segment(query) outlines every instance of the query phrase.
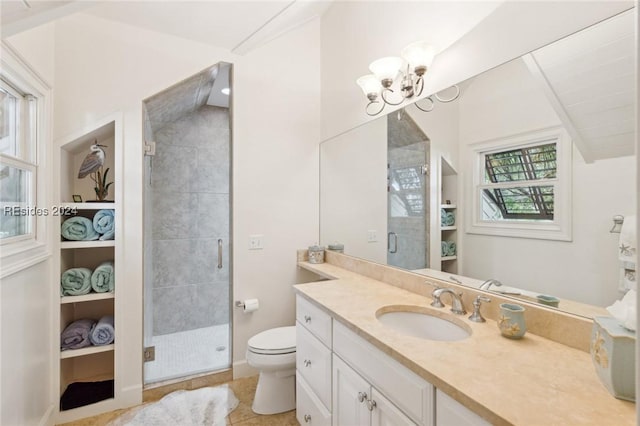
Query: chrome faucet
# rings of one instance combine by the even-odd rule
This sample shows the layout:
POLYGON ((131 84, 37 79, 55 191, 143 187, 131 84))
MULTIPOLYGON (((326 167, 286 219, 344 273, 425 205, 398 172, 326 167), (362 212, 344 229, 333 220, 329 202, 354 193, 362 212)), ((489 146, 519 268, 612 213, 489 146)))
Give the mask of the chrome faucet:
POLYGON ((483 289, 488 290, 490 289, 491 285, 500 286, 502 286, 502 283, 499 281, 495 279, 488 279, 479 286, 479 289, 483 289), (484 287, 486 284, 486 288, 484 287))
POLYGON ((455 314, 459 315, 463 315, 467 313, 464 307, 461 296, 462 296, 462 293, 458 294, 451 288, 436 288, 432 293, 432 300, 431 306, 440 308, 444 306, 440 298, 443 293, 450 293, 452 300, 451 306, 451 311, 455 314))
POLYGON ((469 320, 481 323, 486 322, 480 311, 481 303, 484 302, 492 302, 490 301, 492 300, 487 297, 482 295, 478 295, 474 301, 473 303, 474 309, 473 313, 469 316, 469 320))

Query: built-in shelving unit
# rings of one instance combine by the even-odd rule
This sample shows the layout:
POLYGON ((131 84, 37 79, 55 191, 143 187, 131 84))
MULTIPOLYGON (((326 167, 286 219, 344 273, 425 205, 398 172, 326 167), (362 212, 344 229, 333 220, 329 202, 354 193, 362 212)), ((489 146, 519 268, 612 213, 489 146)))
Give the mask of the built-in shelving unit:
POLYGON ((64 296, 60 298, 60 304, 77 303, 87 302, 101 300, 111 299, 115 298, 115 292, 108 292, 106 293, 90 293, 85 295, 75 296, 64 296))
POLYGON ((440 238, 441 242, 452 242, 456 245, 455 254, 446 255, 441 252, 441 270, 452 273, 458 273, 458 267, 459 248, 458 241, 458 207, 454 201, 458 199, 457 192, 457 172, 445 159, 441 157, 440 172, 441 172, 440 179, 441 190, 440 195, 440 216, 438 222, 440 226, 440 238), (446 226, 441 213, 453 215, 454 220, 452 224, 446 226))
POLYGON ((60 358, 65 359, 90 355, 105 352, 113 351, 115 347, 114 343, 109 345, 99 346, 92 346, 84 348, 72 350, 61 351, 60 358))
POLYGON ((121 119, 114 117, 103 121, 94 128, 74 135, 59 141, 56 160, 59 165, 59 198, 57 208, 60 218, 60 225, 73 216, 83 216, 91 221, 99 210, 112 210, 115 214, 115 238, 110 240, 68 241, 60 234, 56 277, 59 305, 56 311, 58 315, 58 333, 62 333, 67 326, 76 320, 88 318, 96 321, 107 314, 115 317, 115 340, 112 344, 68 350, 61 350, 58 346, 59 362, 56 370, 59 381, 57 388, 60 398, 71 383, 114 380, 114 391, 112 397, 83 406, 66 410, 58 409, 56 423, 63 423, 118 408, 116 367, 118 346, 118 289, 121 273, 118 268, 121 254, 120 216, 121 184, 117 181, 120 171, 122 142, 121 133, 121 119), (114 261, 115 287, 113 292, 98 293, 93 291, 83 295, 62 297, 59 282, 63 273, 69 269, 81 267, 93 270, 105 261, 114 261), (77 175, 80 165, 95 141, 104 146, 106 158, 103 170, 109 168, 108 182, 116 182, 109 189, 108 202, 90 202, 95 197, 94 182, 88 177, 78 180, 77 175), (79 196, 83 202, 74 202, 79 196))

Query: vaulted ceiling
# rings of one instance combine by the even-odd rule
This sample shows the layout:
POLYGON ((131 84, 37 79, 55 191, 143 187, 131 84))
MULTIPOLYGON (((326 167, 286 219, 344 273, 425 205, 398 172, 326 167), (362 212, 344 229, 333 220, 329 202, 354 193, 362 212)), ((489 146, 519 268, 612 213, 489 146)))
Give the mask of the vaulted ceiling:
POLYGON ((533 52, 526 62, 533 74, 538 77, 551 103, 586 161, 591 161, 634 154, 635 138, 635 113, 636 57, 634 11, 631 10, 533 52))
POLYGON ((35 27, 76 12, 84 12, 99 17, 228 49, 235 53, 242 54, 322 14, 331 5, 331 0, 310 0, 196 1, 64 1, 39 0, 1 0, 0 11, 3 38, 35 27))

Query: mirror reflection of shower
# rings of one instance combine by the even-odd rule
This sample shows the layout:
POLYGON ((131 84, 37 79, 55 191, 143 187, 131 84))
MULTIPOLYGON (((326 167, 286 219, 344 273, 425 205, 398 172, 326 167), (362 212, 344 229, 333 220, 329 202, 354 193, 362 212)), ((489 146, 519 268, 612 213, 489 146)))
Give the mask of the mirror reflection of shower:
POLYGON ((429 267, 428 235, 429 229, 429 176, 428 172, 430 140, 409 115, 400 110, 397 114, 390 114, 387 119, 387 264, 411 270, 429 267))
POLYGON ((230 229, 231 147, 230 126, 231 64, 219 63, 144 100, 145 177, 144 190, 144 336, 145 351, 144 382, 149 383, 231 368, 230 298, 231 276, 230 229))

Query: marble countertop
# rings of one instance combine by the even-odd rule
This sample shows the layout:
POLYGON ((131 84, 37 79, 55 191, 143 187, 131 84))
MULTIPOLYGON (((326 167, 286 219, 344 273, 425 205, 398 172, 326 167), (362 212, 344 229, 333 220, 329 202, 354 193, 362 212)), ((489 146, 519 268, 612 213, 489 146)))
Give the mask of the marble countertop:
POLYGON ((488 319, 486 323, 475 323, 468 320, 467 316, 455 316, 457 321, 463 321, 472 331, 472 335, 464 340, 452 342, 432 341, 400 334, 385 326, 376 319, 378 309, 392 305, 416 306, 453 316, 447 308, 437 309, 429 306, 431 299, 350 271, 331 264, 312 264, 302 261, 298 265, 330 280, 293 286, 297 293, 320 306, 334 317, 374 345, 447 394, 494 424, 533 425, 636 425, 635 404, 614 398, 600 382, 588 353, 528 333, 520 340, 512 340, 502 337, 495 321, 488 319))

